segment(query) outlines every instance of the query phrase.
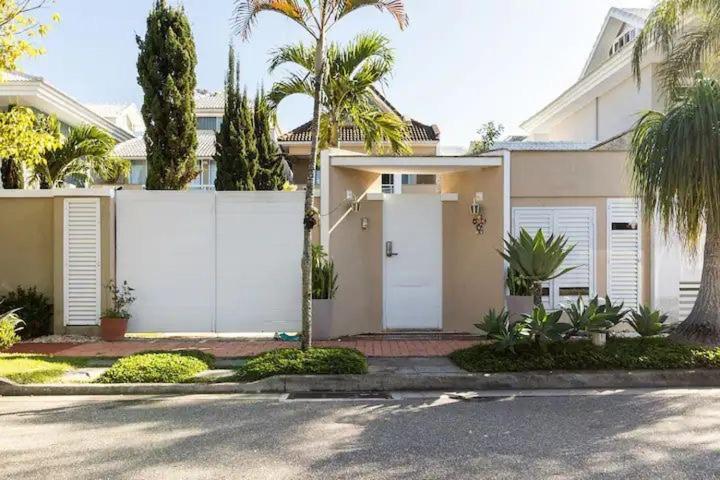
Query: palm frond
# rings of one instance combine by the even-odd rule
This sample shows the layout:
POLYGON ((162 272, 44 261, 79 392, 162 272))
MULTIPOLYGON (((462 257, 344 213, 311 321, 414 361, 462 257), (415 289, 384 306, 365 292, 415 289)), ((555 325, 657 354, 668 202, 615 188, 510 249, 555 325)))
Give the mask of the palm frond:
POLYGON ((715 225, 720 221, 720 103, 720 85, 717 80, 698 76, 670 106, 667 113, 647 112, 638 122, 631 141, 630 158, 632 173, 632 185, 636 195, 642 200, 645 216, 650 219, 657 215, 665 231, 677 230, 689 250, 694 252, 704 224, 715 225))
POLYGON ((268 94, 267 98, 272 108, 276 108, 279 103, 286 98, 292 95, 300 94, 307 95, 311 97, 314 95, 314 91, 312 83, 310 79, 306 77, 302 77, 296 74, 290 74, 286 79, 276 82, 268 94))
POLYGON ((315 37, 316 35, 309 26, 308 21, 312 15, 312 7, 310 3, 304 0, 303 5, 296 0, 235 0, 235 7, 232 21, 235 33, 244 39, 248 38, 254 25, 256 24, 258 15, 264 12, 271 12, 278 13, 286 17, 295 22, 315 37))
POLYGON ((315 53, 315 48, 301 43, 282 46, 272 51, 268 69, 271 74, 274 71, 279 67, 286 64, 292 64, 300 67, 306 71, 311 73, 314 69, 315 53))
POLYGON ((385 66, 390 71, 395 61, 394 51, 390 46, 389 40, 384 36, 376 32, 369 32, 358 35, 352 40, 344 46, 343 50, 338 50, 338 54, 334 62, 327 62, 336 65, 338 72, 347 75, 352 75, 355 70, 367 64, 369 58, 370 59, 385 66))
POLYGON ((349 119, 358 127, 363 134, 366 152, 384 152, 389 151, 398 155, 407 155, 412 152, 406 143, 408 131, 406 122, 393 113, 380 111, 377 107, 367 104, 358 104, 348 110, 349 119), (385 148, 386 143, 389 148, 385 148))
POLYGON ((330 0, 334 5, 335 19, 338 20, 352 12, 364 7, 374 7, 382 11, 386 11, 394 17, 401 29, 407 27, 409 23, 409 19, 405 9, 404 0, 330 0))

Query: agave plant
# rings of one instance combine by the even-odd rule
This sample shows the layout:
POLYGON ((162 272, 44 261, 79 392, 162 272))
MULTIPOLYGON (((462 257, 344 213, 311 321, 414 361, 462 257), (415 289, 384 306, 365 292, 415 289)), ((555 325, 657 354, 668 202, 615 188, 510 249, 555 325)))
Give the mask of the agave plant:
POLYGON ((649 337, 659 335, 668 331, 670 326, 664 324, 669 316, 658 311, 654 311, 649 307, 641 305, 638 312, 634 310, 630 312, 630 317, 626 322, 642 337, 649 337))
POLYGON ((580 296, 576 302, 564 305, 562 309, 565 313, 570 321, 572 327, 565 336, 569 337, 582 331, 593 332, 605 332, 610 328, 620 323, 628 312, 627 310, 623 310, 624 303, 614 304, 608 296, 605 297, 604 303, 600 303, 599 297, 595 296, 586 304, 580 296))
POLYGON ((511 326, 507 321, 498 332, 489 336, 491 339, 495 340, 494 348, 499 351, 509 351, 515 354, 515 348, 519 345, 526 342, 529 338, 529 331, 521 322, 511 326))
POLYGON ((542 306, 542 283, 556 278, 572 270, 577 267, 561 268, 563 262, 572 251, 575 246, 568 246, 566 238, 562 235, 556 236, 552 235, 546 239, 541 229, 533 237, 525 229, 521 229, 519 236, 515 237, 510 234, 504 242, 504 251, 498 251, 501 256, 509 263, 509 268, 531 283, 534 305, 542 306))
POLYGON ((542 304, 533 309, 532 313, 523 315, 524 319, 522 323, 530 340, 534 341, 537 345, 543 347, 546 343, 551 342, 561 341, 565 333, 573 327, 569 324, 560 322, 563 311, 559 310, 551 312, 547 312, 542 304))
POLYGON ((508 328, 509 324, 509 313, 503 308, 499 313, 495 309, 491 309, 484 315, 481 323, 475 324, 475 327, 485 333, 487 338, 490 339, 497 335, 498 335, 508 328))
POLYGON ((329 258, 321 245, 312 245, 312 276, 313 286, 312 291, 313 299, 332 299, 336 295, 338 288, 338 275, 335 269, 334 262, 329 258))
POLYGON ((566 337, 577 335, 580 331, 585 331, 590 321, 590 317, 596 313, 598 304, 596 296, 587 306, 582 298, 583 297, 578 297, 577 301, 563 305, 561 308, 566 315, 570 322, 571 328, 566 334, 566 337))

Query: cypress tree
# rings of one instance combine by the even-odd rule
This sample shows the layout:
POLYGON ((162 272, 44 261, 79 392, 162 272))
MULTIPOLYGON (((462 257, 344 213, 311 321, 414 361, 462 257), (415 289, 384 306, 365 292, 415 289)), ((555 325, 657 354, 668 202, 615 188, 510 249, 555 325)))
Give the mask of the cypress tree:
POLYGON ((196 158, 197 140, 194 93, 196 86, 195 68, 197 63, 195 46, 189 22, 182 7, 169 7, 165 0, 157 0, 147 19, 147 31, 144 39, 135 37, 140 51, 137 62, 138 82, 144 92, 142 114, 147 129, 145 135, 147 166, 147 188, 154 190, 183 190, 198 174, 196 158))
POLYGON ((254 118, 255 134, 258 156, 258 171, 255 182, 257 190, 281 190, 285 182, 283 163, 281 154, 277 145, 273 137, 272 127, 273 123, 272 118, 272 111, 268 104, 264 90, 262 90, 256 94, 254 106, 254 118))
POLYGON ((214 157, 217 167, 217 176, 215 182, 216 191, 240 191, 255 190, 254 179, 257 168, 257 158, 252 121, 252 115, 248 116, 247 111, 248 107, 246 95, 241 95, 239 87, 239 66, 236 61, 234 49, 230 46, 228 58, 228 70, 225 85, 225 106, 222 125, 220 131, 216 133, 215 147, 216 151, 214 157))

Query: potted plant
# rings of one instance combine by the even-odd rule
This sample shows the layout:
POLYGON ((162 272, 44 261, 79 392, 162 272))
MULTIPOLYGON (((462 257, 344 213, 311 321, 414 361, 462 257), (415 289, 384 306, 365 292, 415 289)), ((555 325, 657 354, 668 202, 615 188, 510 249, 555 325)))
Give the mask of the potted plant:
POLYGON ((330 339, 331 335, 333 315, 333 301, 338 289, 338 275, 335 269, 334 262, 328 256, 321 245, 313 245, 312 250, 312 302, 313 320, 312 331, 313 339, 318 340, 330 339))
POLYGON ((111 296, 111 305, 103 314, 101 318, 101 338, 106 341, 118 341, 123 339, 127 331, 127 324, 131 316, 128 309, 135 300, 133 295, 134 289, 130 287, 125 280, 122 285, 118 286, 115 282, 111 280, 106 287, 111 296))
POLYGON ((507 310, 511 325, 522 320, 522 315, 531 312, 534 306, 531 290, 531 283, 524 277, 513 269, 508 267, 506 278, 506 286, 508 294, 506 297, 506 302, 507 310))

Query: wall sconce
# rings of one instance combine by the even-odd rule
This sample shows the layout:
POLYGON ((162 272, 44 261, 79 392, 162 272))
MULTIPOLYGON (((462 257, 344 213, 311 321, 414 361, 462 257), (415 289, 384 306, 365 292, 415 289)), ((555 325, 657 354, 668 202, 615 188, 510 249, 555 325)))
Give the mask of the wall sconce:
POLYGON ((481 235, 485 233, 485 226, 487 222, 484 212, 484 208, 482 204, 484 197, 483 192, 476 192, 472 202, 470 206, 470 211, 472 218, 472 222, 475 228, 477 234, 481 235))
POLYGON ((361 223, 361 229, 363 230, 367 230, 369 227, 369 221, 368 217, 362 217, 361 220, 360 225, 361 223))
POLYGON ((346 190, 346 200, 348 207, 349 208, 354 212, 359 212, 360 210, 360 202, 356 195, 350 190, 346 190))

